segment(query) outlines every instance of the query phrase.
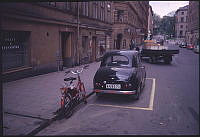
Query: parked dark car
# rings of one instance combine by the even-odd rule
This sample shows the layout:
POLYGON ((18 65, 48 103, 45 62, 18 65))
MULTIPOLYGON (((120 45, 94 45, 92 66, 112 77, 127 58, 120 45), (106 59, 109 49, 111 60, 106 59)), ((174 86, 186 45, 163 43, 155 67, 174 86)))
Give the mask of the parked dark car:
POLYGON ((145 85, 146 73, 145 68, 142 64, 139 52, 134 50, 123 50, 121 51, 118 50, 114 51, 110 51, 104 54, 104 55, 101 61, 100 67, 97 71, 95 75, 93 80, 94 92, 95 92, 97 96, 103 93, 120 94, 126 94, 130 97, 135 99, 139 99, 139 96, 141 92, 145 85))
POLYGON ((196 53, 199 53, 199 39, 195 41, 194 47, 193 51, 196 53))
POLYGON ((179 47, 182 48, 186 48, 187 46, 188 45, 184 42, 180 43, 179 47))

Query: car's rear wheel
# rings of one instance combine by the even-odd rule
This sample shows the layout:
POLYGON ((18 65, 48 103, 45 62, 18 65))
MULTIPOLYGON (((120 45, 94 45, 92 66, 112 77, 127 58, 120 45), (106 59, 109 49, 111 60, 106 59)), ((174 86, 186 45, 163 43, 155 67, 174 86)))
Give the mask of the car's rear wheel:
POLYGON ((146 80, 146 71, 145 74, 144 79, 142 85, 143 83, 142 89, 144 89, 146 80))
POLYGON ((172 60, 172 56, 166 56, 165 58, 164 56, 164 61, 166 64, 170 64, 172 60))
POLYGON ((135 100, 139 100, 140 95, 141 91, 141 86, 139 86, 137 92, 135 96, 135 100))
POLYGON ((137 90, 136 94, 132 95, 130 95, 130 98, 135 100, 139 100, 140 95, 141 91, 141 85, 140 85, 137 90))

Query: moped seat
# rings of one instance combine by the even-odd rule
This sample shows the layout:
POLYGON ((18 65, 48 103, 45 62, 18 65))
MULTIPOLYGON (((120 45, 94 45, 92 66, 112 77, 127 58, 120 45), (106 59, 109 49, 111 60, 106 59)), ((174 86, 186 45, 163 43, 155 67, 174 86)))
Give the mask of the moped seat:
POLYGON ((67 77, 69 78, 65 78, 64 81, 69 81, 76 80, 76 78, 72 77, 67 77))

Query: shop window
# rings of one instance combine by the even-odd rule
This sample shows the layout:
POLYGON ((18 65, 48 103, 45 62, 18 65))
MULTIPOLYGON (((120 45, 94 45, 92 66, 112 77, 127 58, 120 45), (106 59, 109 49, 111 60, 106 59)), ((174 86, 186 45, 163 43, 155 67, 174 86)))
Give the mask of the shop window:
POLYGON ((56 2, 48 2, 49 5, 55 7, 56 7, 56 2))
POLYGON ((2 68, 3 72, 4 72, 21 67, 27 66, 28 64, 28 41, 30 34, 30 32, 18 31, 4 31, 1 33, 2 43, 1 47, 2 49, 2 68))

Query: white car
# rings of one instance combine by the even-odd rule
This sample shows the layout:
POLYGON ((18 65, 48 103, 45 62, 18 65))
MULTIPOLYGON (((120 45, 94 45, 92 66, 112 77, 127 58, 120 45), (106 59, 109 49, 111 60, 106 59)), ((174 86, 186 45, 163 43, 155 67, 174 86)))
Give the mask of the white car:
POLYGON ((193 51, 196 53, 199 53, 199 43, 198 45, 194 45, 193 51))

